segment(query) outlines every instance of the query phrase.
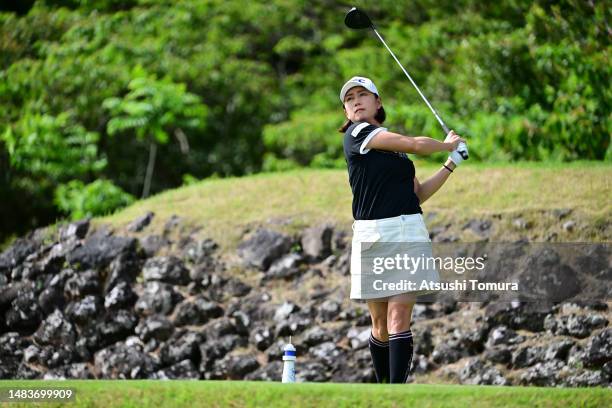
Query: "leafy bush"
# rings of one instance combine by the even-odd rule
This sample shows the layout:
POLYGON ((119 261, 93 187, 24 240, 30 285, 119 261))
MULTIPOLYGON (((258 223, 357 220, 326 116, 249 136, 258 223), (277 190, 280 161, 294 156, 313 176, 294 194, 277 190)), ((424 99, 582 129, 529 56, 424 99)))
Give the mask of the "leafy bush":
POLYGON ((58 186, 55 193, 55 202, 60 209, 69 214, 72 219, 79 219, 86 217, 105 215, 134 202, 135 198, 131 195, 125 192, 110 181, 100 179, 86 185, 82 182, 78 180, 69 181, 69 183, 58 186))

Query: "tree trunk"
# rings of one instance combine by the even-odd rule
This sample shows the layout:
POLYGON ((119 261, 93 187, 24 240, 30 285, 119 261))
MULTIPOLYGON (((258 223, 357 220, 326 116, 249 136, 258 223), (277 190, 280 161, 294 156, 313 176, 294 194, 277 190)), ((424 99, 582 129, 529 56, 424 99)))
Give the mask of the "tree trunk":
POLYGON ((153 174, 155 163, 157 146, 155 142, 151 142, 150 147, 149 154, 149 158, 143 187, 142 198, 147 198, 149 194, 150 189, 151 181, 153 174))

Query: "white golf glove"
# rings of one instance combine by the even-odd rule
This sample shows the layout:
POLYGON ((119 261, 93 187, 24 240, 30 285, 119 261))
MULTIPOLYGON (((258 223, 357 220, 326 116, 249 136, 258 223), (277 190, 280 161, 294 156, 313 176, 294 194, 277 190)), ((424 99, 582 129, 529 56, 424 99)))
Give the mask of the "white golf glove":
MULTIPOLYGON (((464 160, 468 158, 468 151, 467 146, 464 142, 460 142, 455 150, 449 155, 449 159, 457 166, 464 160)), ((445 139, 445 143, 449 141, 451 134, 456 134, 451 129, 448 133, 445 139)))
POLYGON ((457 149, 456 149, 450 153, 449 158, 457 167, 463 160, 465 160, 462 155, 462 153, 464 154, 467 159, 468 155, 468 150, 467 146, 464 142, 460 142, 462 143, 459 143, 457 149))

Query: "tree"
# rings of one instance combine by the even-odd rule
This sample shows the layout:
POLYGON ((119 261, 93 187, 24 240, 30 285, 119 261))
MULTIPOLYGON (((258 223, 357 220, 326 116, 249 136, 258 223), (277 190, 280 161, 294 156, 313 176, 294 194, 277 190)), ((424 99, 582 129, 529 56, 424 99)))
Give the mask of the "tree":
POLYGON ((103 105, 114 117, 106 124, 109 135, 128 130, 133 130, 139 140, 149 142, 149 156, 143 185, 142 198, 146 198, 149 194, 150 186, 154 170, 158 143, 165 144, 169 142, 169 134, 173 133, 180 144, 182 153, 187 153, 189 149, 188 141, 183 130, 185 128, 200 129, 204 127, 207 114, 207 107, 200 102, 200 96, 187 92, 185 84, 175 84, 167 75, 163 80, 158 80, 155 75, 149 76, 141 65, 137 65, 133 70, 132 74, 133 78, 128 85, 129 92, 122 98, 114 97, 105 99, 103 105))

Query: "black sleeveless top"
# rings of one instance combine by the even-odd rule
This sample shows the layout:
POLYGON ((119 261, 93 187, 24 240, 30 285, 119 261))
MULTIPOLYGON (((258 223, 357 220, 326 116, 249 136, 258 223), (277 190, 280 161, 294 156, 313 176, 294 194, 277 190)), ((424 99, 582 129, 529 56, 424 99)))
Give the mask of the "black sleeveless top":
POLYGON ((352 210, 354 220, 368 220, 393 217, 406 214, 422 213, 419 200, 414 191, 414 184, 415 170, 414 165, 406 153, 364 148, 370 139, 379 132, 388 129, 364 122, 352 123, 345 133, 343 143, 345 158, 348 166, 349 182, 353 193, 352 210))

